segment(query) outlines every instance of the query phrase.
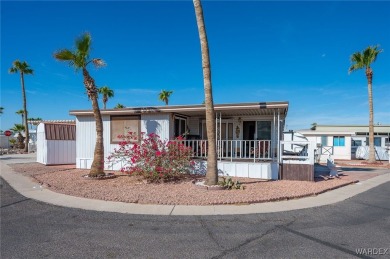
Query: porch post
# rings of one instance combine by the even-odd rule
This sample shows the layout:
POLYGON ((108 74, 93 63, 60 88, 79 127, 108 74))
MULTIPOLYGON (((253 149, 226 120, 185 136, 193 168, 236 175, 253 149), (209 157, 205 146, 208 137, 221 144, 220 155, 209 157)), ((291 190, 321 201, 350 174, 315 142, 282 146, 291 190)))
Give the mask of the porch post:
MULTIPOLYGON (((272 145, 272 159, 275 160, 275 151, 274 153, 276 146, 276 132, 275 117, 275 109, 273 109, 273 139, 271 147, 272 145)), ((277 158, 277 153, 276 156, 277 158)))
MULTIPOLYGON (((277 141, 277 154, 279 154, 280 142, 279 135, 280 137, 280 116, 279 109, 277 109, 277 121, 278 119, 277 126, 277 139, 276 137, 277 141)), ((279 161, 279 156, 277 157, 278 159, 279 161)))
POLYGON ((221 161, 223 153, 222 149, 223 147, 222 141, 221 126, 222 121, 221 112, 219 114, 219 149, 220 161, 221 161))

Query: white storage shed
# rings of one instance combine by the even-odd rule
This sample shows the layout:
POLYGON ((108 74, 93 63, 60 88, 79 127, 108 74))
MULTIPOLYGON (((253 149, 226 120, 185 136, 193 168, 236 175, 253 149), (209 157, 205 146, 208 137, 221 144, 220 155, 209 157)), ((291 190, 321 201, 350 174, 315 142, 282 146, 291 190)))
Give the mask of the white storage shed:
POLYGON ((38 125, 37 130, 37 162, 47 165, 70 164, 76 164, 76 127, 75 123, 61 123, 43 122, 38 125))

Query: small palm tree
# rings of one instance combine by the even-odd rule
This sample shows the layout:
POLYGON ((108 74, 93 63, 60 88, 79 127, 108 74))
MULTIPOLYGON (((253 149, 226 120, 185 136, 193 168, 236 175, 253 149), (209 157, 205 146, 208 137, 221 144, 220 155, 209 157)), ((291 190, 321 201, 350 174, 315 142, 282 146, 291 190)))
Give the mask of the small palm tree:
MULTIPOLYGON (((26 138, 22 136, 21 132, 25 131, 26 128, 25 127, 23 124, 14 124, 14 127, 10 129, 14 132, 17 132, 18 134, 18 138, 17 136, 18 141, 17 148, 22 148, 28 145, 24 145, 23 141, 24 141, 25 138, 26 140, 27 141, 27 139, 26 138)), ((27 142, 25 142, 27 143, 29 142, 27 142)))
POLYGON ((22 121, 22 125, 24 122, 24 110, 22 109, 17 111, 16 110, 16 114, 21 115, 22 121))
POLYGON ((14 127, 10 129, 12 130, 10 131, 16 132, 20 134, 25 130, 25 126, 22 124, 14 124, 14 127))
POLYGON ((125 108, 125 106, 119 103, 113 108, 116 109, 120 109, 125 108))
POLYGON ((169 91, 163 90, 159 93, 159 100, 163 101, 163 103, 164 101, 167 106, 169 102, 169 98, 170 96, 173 92, 174 91, 169 91))
POLYGON ((114 91, 107 86, 104 86, 99 89, 99 93, 103 96, 103 101, 104 109, 106 109, 106 104, 109 98, 115 97, 114 96, 114 91))
POLYGON ((104 66, 105 62, 99 58, 90 58, 91 43, 92 41, 89 33, 85 33, 75 41, 75 50, 72 51, 67 49, 60 50, 54 53, 54 58, 60 61, 66 62, 77 71, 82 70, 84 81, 84 85, 88 96, 91 101, 96 125, 96 141, 93 160, 90 171, 89 176, 94 177, 105 175, 104 170, 104 156, 103 133, 103 126, 102 119, 98 103, 98 90, 93 79, 90 75, 86 67, 92 63, 97 68, 104 66))
POLYGON ((217 156, 216 151, 216 135, 215 128, 216 130, 215 116, 212 92, 211 74, 211 70, 209 52, 208 43, 205 24, 204 21, 202 5, 200 0, 193 0, 200 41, 201 49, 203 76, 205 98, 206 120, 206 125, 208 144, 209 145, 208 150, 207 165, 206 180, 205 185, 216 185, 218 181, 217 156))
MULTIPOLYGON (((20 73, 22 91, 23 105, 24 117, 24 121, 23 123, 26 129, 26 143, 29 143, 29 131, 27 125, 27 120, 28 116, 27 109, 26 94, 24 80, 24 75, 27 74, 33 74, 33 71, 28 64, 24 61, 22 62, 18 60, 13 61, 13 65, 9 70, 10 73, 20 73)), ((28 152, 28 145, 25 145, 24 152, 28 152)))
POLYGON ((384 51, 377 46, 370 46, 361 52, 356 52, 351 55, 350 59, 352 64, 349 69, 349 74, 357 70, 364 68, 368 84, 368 92, 369 114, 369 157, 368 162, 373 164, 376 160, 375 158, 374 135, 374 122, 373 99, 372 87, 373 75, 373 71, 371 65, 376 59, 378 54, 384 51))

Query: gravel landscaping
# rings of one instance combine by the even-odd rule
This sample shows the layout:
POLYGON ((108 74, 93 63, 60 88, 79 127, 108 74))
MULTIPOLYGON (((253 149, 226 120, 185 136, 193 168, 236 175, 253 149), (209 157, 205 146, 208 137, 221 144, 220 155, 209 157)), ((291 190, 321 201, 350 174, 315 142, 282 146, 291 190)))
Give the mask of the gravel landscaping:
POLYGON ((318 180, 314 182, 294 181, 265 181, 258 179, 249 179, 245 178, 239 179, 245 187, 245 190, 208 190, 197 188, 193 181, 203 180, 204 178, 200 176, 189 176, 179 182, 174 183, 154 184, 146 183, 137 177, 125 175, 119 172, 114 172, 117 176, 116 178, 103 180, 88 180, 81 176, 88 174, 88 170, 75 169, 73 165, 47 166, 37 163, 25 163, 23 164, 10 164, 14 171, 34 178, 38 182, 46 188, 56 192, 74 196, 111 201, 117 201, 130 203, 151 204, 188 205, 244 204, 274 201, 279 200, 292 199, 316 195, 337 188, 379 175, 378 173, 352 172, 344 172, 339 179, 325 180, 318 180))

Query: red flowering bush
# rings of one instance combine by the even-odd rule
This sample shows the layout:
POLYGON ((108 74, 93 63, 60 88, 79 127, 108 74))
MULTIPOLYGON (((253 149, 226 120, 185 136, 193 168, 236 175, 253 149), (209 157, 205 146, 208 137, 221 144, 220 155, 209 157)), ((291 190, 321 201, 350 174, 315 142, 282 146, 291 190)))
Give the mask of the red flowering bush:
POLYGON ((108 157, 109 163, 115 163, 122 162, 124 166, 121 169, 122 172, 134 175, 139 175, 151 182, 169 181, 178 179, 182 177, 184 173, 188 173, 192 164, 191 161, 192 152, 191 148, 184 145, 180 140, 184 140, 180 137, 174 141, 162 141, 158 135, 153 133, 148 135, 141 133, 141 139, 138 141, 136 134, 130 131, 127 135, 118 136, 124 140, 119 143, 119 148, 115 149, 113 153, 108 157))

